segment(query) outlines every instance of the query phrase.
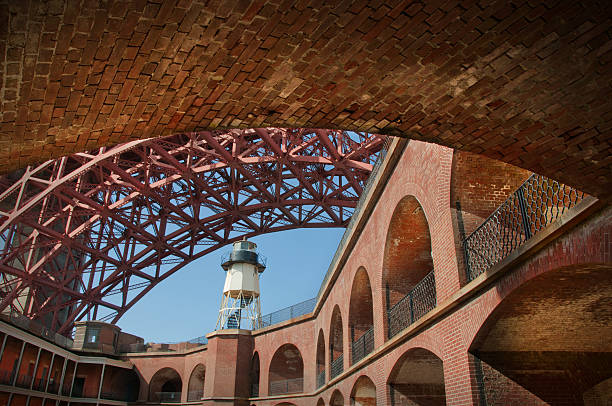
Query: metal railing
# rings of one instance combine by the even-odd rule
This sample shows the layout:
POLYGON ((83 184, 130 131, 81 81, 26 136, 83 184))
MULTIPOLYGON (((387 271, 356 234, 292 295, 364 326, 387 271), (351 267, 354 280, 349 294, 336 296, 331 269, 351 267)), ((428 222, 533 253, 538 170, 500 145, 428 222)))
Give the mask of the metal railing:
POLYGON ((316 378, 317 382, 317 388, 318 388, 322 387, 325 383, 325 370, 323 369, 322 371, 318 373, 316 378))
POLYGON ((419 282, 413 287, 409 293, 387 311, 388 319, 388 337, 390 338, 419 319, 428 312, 435 308, 436 304, 436 292, 434 271, 431 271, 419 282))
POLYGON ((569 209, 577 204, 584 198, 585 194, 573 188, 542 176, 533 173, 523 184, 473 232, 462 241, 466 265, 466 274, 468 282, 472 280, 499 262, 541 230, 553 222, 569 209))
POLYGON ((188 340, 187 343, 194 344, 199 344, 204 345, 208 343, 206 336, 201 336, 199 337, 198 337, 188 340))
POLYGON ((316 298, 312 298, 307 300, 285 308, 279 310, 261 317, 261 326, 265 327, 283 322, 312 312, 316 303, 316 298))
POLYGON ((295 379, 290 379, 278 381, 270 382, 270 395, 297 393, 303 392, 303 378, 293 378, 295 379))
POLYGON ((330 379, 332 379, 339 375, 343 372, 343 354, 340 354, 336 359, 332 361, 330 368, 330 379))
POLYGON ((42 324, 27 317, 11 309, 10 313, 0 313, 0 319, 3 319, 11 324, 21 328, 31 333, 47 340, 64 348, 70 349, 73 345, 73 340, 57 333, 51 330, 42 324))
POLYGON ((203 396, 203 389, 198 389, 200 390, 192 390, 188 392, 188 396, 187 400, 190 401, 199 401, 203 396))
POLYGON ((160 402, 173 403, 177 403, 181 401, 181 392, 157 392, 155 393, 160 402))
POLYGON ((360 337, 356 340, 351 343, 352 360, 352 364, 355 364, 362 359, 367 355, 373 351, 374 347, 374 330, 372 326, 360 337))

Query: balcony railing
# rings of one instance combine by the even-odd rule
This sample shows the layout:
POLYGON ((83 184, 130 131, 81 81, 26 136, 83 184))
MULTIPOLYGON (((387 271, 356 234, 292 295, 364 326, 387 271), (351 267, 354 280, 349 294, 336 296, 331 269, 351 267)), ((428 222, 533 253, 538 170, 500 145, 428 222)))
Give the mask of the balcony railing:
POLYGON ((330 379, 332 379, 339 375, 343 372, 343 355, 342 353, 339 357, 332 361, 330 369, 330 379))
POLYGON ((167 403, 177 403, 181 401, 181 392, 157 392, 155 393, 160 402, 167 403))
POLYGON ((317 374, 317 388, 318 388, 322 387, 325 383, 325 370, 323 370, 317 374))
POLYGON ((419 319, 428 312, 435 308, 436 304, 436 292, 434 271, 431 271, 418 283, 413 288, 410 292, 397 303, 388 310, 388 336, 390 338, 419 319))
POLYGON ((292 379, 270 382, 270 395, 286 394, 297 393, 303 392, 303 378, 296 378, 292 379))
POLYGON ((203 396, 203 389, 198 389, 200 390, 192 390, 188 392, 188 396, 187 400, 190 401, 199 401, 203 396))
POLYGON ((466 274, 468 282, 472 280, 499 262, 541 230, 545 228, 572 207, 576 206, 584 197, 584 193, 568 186, 542 176, 534 174, 520 187, 474 231, 463 240, 463 244, 466 267, 466 274))
POLYGON ((262 316, 261 321, 261 326, 265 327, 283 322, 312 312, 316 303, 316 298, 312 298, 307 300, 285 308, 266 315, 262 316))
POLYGON ((360 337, 351 344, 352 354, 352 364, 356 363, 362 359, 371 352, 373 351, 374 347, 374 330, 372 326, 360 337))

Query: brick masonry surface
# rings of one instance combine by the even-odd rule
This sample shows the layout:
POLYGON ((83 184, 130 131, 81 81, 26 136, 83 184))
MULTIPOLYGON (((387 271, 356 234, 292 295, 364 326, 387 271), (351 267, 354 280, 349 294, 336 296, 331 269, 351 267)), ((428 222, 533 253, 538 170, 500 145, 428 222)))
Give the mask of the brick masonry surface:
POLYGON ((45 159, 136 139, 195 130, 273 126, 339 128, 412 137, 491 157, 557 179, 600 197, 610 197, 612 105, 610 78, 612 48, 610 11, 608 1, 487 2, 429 1, 349 2, 306 0, 300 1, 190 1, 0 0, 0 171, 5 173, 45 159))
MULTIPOLYGON (((486 396, 489 405, 540 405, 545 402, 483 361, 477 368, 472 353, 479 349, 487 351, 487 342, 505 343, 506 354, 525 356, 510 347, 519 335, 487 335, 492 331, 502 331, 508 327, 527 329, 525 344, 538 346, 540 350, 594 351, 601 346, 600 334, 588 334, 578 344, 554 329, 559 320, 562 324, 567 317, 554 318, 554 308, 550 317, 537 323, 550 325, 541 331, 551 331, 559 337, 538 342, 538 326, 523 321, 508 325, 506 316, 499 309, 510 308, 517 293, 527 294, 524 286, 549 286, 555 279, 580 281, 580 274, 591 272, 600 277, 603 291, 610 270, 612 246, 609 236, 612 231, 612 210, 607 206, 515 266, 506 274, 477 295, 417 334, 410 336, 401 333, 394 338, 396 345, 390 348, 381 356, 376 356, 317 393, 317 343, 320 336, 324 339, 326 383, 330 376, 330 339, 333 317, 340 313, 345 372, 350 368, 350 308, 353 288, 364 288, 354 282, 356 277, 363 278, 365 272, 372 291, 372 305, 375 351, 387 343, 384 293, 386 245, 393 243, 386 237, 396 218, 397 208, 408 195, 416 198, 426 218, 431 238, 431 254, 436 280, 437 302, 442 303, 458 291, 461 285, 451 217, 454 213, 450 197, 453 152, 449 148, 412 141, 407 146, 347 260, 315 317, 274 330, 256 334, 253 339, 253 347, 239 356, 235 350, 218 350, 219 342, 211 341, 207 350, 184 357, 168 356, 132 359, 144 380, 165 366, 172 366, 182 375, 184 389, 192 371, 199 362, 206 366, 205 398, 220 391, 227 397, 227 388, 221 383, 217 392, 218 373, 226 374, 231 367, 221 367, 215 363, 222 357, 224 365, 233 364, 232 357, 238 357, 243 366, 254 353, 258 354, 260 371, 259 394, 263 399, 252 399, 249 404, 273 406, 287 401, 295 405, 312 405, 322 399, 326 405, 339 393, 348 402, 358 380, 365 375, 374 384, 377 404, 390 404, 389 381, 416 349, 441 361, 446 401, 448 405, 481 405, 479 396, 486 396), (275 354, 286 344, 292 344, 300 353, 304 368, 303 395, 268 399, 269 373, 275 354), (483 379, 487 384, 483 391, 479 391, 477 379, 483 379), (600 268, 608 272, 596 272, 600 268)), ((550 299, 551 295, 573 303, 572 294, 586 296, 588 291, 575 286, 576 290, 555 292, 551 289, 531 288, 530 298, 534 308, 550 299)), ((600 320, 604 307, 584 311, 577 307, 571 321, 584 320, 584 328, 598 328, 590 320, 600 320)), ((496 165, 497 170, 507 170, 514 174, 514 169, 496 165)), ((490 189, 481 189, 484 197, 492 195, 490 189)), ((490 203, 485 200, 481 209, 487 211, 490 203)), ((141 393, 146 393, 146 382, 142 382, 141 393)), ((543 393, 548 389, 535 387, 543 393)), ((407 388, 411 382, 402 382, 407 388)), ((478 209, 473 198, 473 208, 478 209)))

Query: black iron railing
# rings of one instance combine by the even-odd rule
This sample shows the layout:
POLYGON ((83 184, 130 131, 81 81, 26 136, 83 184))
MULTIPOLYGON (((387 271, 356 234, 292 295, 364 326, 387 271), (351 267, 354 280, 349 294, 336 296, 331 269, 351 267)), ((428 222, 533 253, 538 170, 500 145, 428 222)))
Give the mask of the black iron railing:
POLYGON ((199 401, 203 396, 203 389, 198 389, 200 390, 192 390, 188 392, 188 396, 187 400, 190 401, 199 401))
POLYGON ((316 298, 312 298, 307 300, 285 308, 263 316, 261 318, 261 327, 265 327, 283 322, 312 312, 316 303, 316 298))
POLYGON ((270 395, 297 393, 303 392, 303 378, 296 378, 271 382, 270 383, 270 395))
POLYGON ((317 382, 317 388, 318 388, 322 387, 325 383, 325 370, 322 370, 322 371, 318 373, 316 378, 317 382))
POLYGON ((336 358, 336 359, 332 361, 330 369, 330 379, 332 379, 336 377, 342 373, 343 371, 343 353, 336 358))
POLYGON ((435 308, 436 304, 436 292, 434 271, 430 271, 421 281, 416 284, 410 292, 397 303, 388 310, 388 336, 390 338, 419 319, 428 312, 435 308))
POLYGON ((352 364, 356 363, 362 359, 371 352, 373 351, 374 347, 374 330, 372 326, 360 337, 351 344, 352 354, 352 364))
POLYGON ((569 209, 577 204, 584 198, 585 194, 573 188, 542 176, 533 174, 497 209, 472 233, 463 240, 464 255, 466 263, 466 275, 469 282, 503 259, 541 230, 553 222, 569 209))

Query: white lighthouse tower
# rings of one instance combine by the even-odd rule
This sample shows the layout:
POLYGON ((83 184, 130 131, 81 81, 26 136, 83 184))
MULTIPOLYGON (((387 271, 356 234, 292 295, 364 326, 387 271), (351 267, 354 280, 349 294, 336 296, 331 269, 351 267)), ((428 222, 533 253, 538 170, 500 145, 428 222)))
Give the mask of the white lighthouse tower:
POLYGON ((233 249, 228 258, 221 266, 227 272, 216 329, 256 329, 261 327, 261 321, 259 279, 259 274, 265 270, 265 265, 260 259, 256 249, 256 244, 245 239, 233 243, 233 249))

